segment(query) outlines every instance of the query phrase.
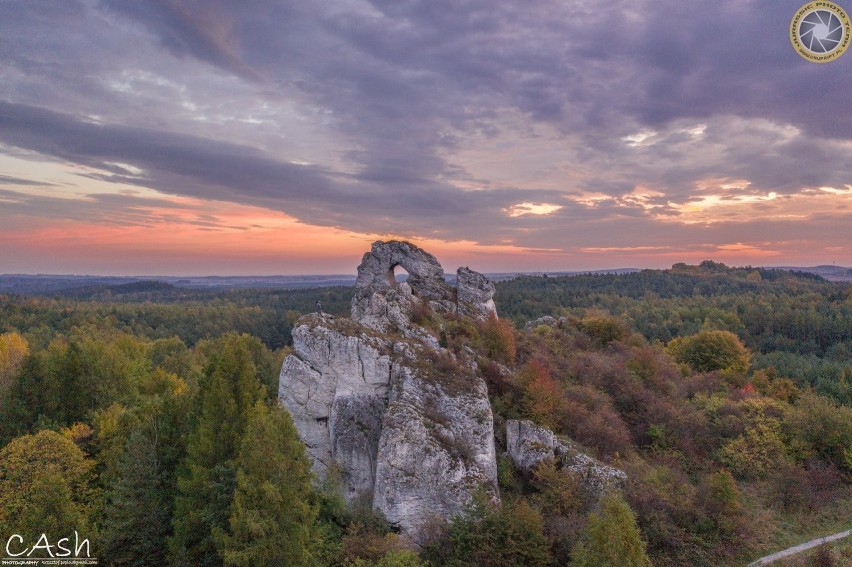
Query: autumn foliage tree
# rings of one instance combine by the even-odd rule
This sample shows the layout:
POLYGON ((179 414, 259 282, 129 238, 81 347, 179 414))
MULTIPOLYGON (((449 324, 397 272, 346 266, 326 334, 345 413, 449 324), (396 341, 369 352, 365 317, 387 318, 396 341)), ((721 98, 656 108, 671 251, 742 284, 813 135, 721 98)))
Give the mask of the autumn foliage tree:
POLYGON ((25 338, 16 332, 0 334, 0 391, 6 390, 29 352, 29 346, 25 338))
POLYGON ((505 364, 510 364, 514 362, 516 354, 516 344, 513 325, 510 321, 503 319, 499 319, 492 314, 481 326, 480 335, 487 356, 492 359, 505 364))
POLYGON ((85 538, 89 527, 89 513, 91 501, 94 495, 90 487, 92 464, 70 439, 54 431, 44 430, 32 435, 25 435, 15 439, 0 450, 0 534, 20 534, 27 541, 34 541, 44 532, 52 542, 74 534, 75 530, 85 538))
POLYGON ((530 418, 538 424, 553 429, 558 428, 561 415, 561 409, 564 404, 564 398, 560 387, 545 364, 537 360, 532 360, 521 369, 519 380, 522 386, 524 407, 530 418))

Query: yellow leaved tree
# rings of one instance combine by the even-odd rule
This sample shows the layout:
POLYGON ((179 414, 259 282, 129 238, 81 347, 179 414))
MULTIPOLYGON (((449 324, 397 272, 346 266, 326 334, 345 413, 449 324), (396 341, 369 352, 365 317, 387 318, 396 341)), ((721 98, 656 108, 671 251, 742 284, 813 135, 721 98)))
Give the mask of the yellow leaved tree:
POLYGON ((18 371, 24 359, 29 352, 29 347, 26 339, 16 332, 0 334, 0 391, 7 389, 12 380, 18 371))

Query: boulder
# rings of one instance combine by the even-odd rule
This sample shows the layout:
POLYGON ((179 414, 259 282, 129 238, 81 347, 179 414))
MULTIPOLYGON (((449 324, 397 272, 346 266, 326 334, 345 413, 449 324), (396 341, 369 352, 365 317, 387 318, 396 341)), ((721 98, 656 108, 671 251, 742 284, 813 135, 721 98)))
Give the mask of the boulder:
POLYGON ((506 425, 506 441, 508 454, 517 467, 527 475, 532 474, 541 462, 550 459, 555 460, 558 467, 567 472, 577 474, 586 490, 594 496, 598 496, 609 488, 622 488, 627 479, 626 474, 621 470, 606 465, 579 451, 572 442, 560 439, 549 429, 537 426, 529 420, 507 420, 506 425))

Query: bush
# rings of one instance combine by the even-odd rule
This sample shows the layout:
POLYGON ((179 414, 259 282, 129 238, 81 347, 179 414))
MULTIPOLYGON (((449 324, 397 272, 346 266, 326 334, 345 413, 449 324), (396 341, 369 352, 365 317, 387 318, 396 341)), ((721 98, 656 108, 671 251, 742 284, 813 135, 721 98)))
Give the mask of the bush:
POLYGON ((788 456, 788 450, 783 438, 781 428, 783 414, 778 415, 782 410, 775 401, 765 399, 749 399, 742 403, 745 413, 744 417, 745 429, 743 433, 723 445, 719 452, 719 461, 728 467, 738 477, 752 479, 763 478, 788 456))
POLYGON ((427 558, 435 564, 456 567, 475 565, 479 567, 499 567, 513 565, 522 565, 528 567, 543 567, 552 565, 548 542, 543 533, 542 516, 525 499, 505 500, 501 508, 486 502, 483 496, 477 495, 467 513, 453 520, 442 541, 432 542, 425 551, 427 558))
POLYGON ((562 390, 558 383, 553 379, 547 366, 537 360, 532 360, 523 367, 519 374, 519 381, 523 386, 523 407, 532 420, 538 424, 551 429, 558 429, 562 421, 564 402, 562 390))
POLYGON ((516 356, 516 344, 514 331, 514 327, 510 321, 503 319, 498 319, 496 316, 492 315, 481 325, 480 336, 486 356, 498 362, 505 364, 513 364, 516 356))
POLYGON ((852 408, 842 406, 830 399, 811 393, 804 393, 796 403, 784 426, 791 439, 791 443, 800 458, 807 458, 815 456, 847 472, 852 472, 852 408))
POLYGON ((627 454, 632 451, 633 446, 630 434, 625 423, 613 407, 608 395, 590 386, 573 385, 566 388, 564 405, 565 425, 560 431, 583 445, 593 448, 601 455, 627 454))
POLYGON ((630 334, 630 330, 627 324, 623 320, 605 313, 593 313, 583 318, 579 324, 579 329, 592 338, 595 343, 599 346, 605 346, 615 341, 624 341, 630 334))
POLYGON ((787 511, 814 511, 819 509, 824 503, 833 501, 843 487, 843 478, 835 466, 817 460, 813 460, 801 465, 790 463, 784 463, 773 471, 770 479, 773 492, 772 501, 787 511))
POLYGON ((708 330, 686 337, 680 337, 673 340, 668 344, 667 350, 677 362, 688 364, 695 372, 702 372, 723 371, 729 373, 743 373, 747 371, 749 365, 750 355, 747 349, 736 335, 728 331, 708 330))

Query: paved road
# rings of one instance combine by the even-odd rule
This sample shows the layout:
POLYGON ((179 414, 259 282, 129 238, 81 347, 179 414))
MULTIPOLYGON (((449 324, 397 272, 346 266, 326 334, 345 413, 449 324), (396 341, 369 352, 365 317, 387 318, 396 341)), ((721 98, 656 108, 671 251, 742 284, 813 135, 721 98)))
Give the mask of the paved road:
POLYGON ((846 530, 846 531, 816 539, 801 544, 775 553, 761 558, 749 564, 748 567, 756 567, 769 564, 775 561, 801 552, 826 543, 847 537, 852 535, 852 530, 846 530))

